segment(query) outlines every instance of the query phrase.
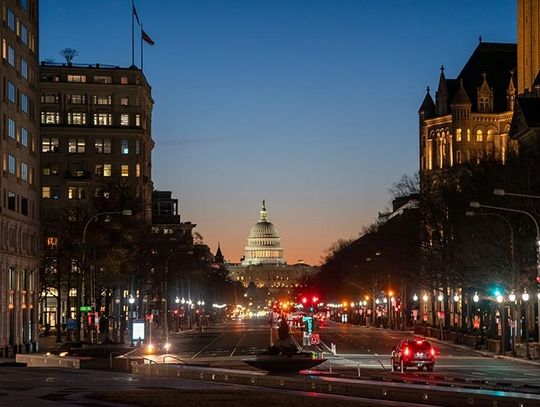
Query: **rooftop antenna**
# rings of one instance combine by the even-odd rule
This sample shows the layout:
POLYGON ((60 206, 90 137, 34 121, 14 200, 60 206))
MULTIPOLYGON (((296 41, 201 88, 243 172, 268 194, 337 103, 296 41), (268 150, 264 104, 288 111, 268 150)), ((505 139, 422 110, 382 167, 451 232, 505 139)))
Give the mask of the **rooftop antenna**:
POLYGON ((59 51, 59 54, 65 58, 67 65, 71 65, 72 63, 73 58, 77 56, 78 55, 78 51, 75 49, 66 47, 66 48, 63 49, 59 51))

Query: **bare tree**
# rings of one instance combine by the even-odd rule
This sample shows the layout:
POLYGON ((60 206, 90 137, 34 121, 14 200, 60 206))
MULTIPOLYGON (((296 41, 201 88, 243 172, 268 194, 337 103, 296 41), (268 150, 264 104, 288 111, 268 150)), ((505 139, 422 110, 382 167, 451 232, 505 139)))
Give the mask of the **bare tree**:
POLYGON ((71 65, 73 58, 77 56, 79 54, 77 50, 72 48, 67 47, 59 51, 59 54, 65 58, 67 64, 70 65, 71 65))

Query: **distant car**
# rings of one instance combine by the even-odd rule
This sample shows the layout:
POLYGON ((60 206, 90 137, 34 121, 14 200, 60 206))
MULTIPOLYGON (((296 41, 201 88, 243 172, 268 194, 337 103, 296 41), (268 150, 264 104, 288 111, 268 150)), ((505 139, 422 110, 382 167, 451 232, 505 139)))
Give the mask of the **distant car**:
POLYGON ((401 364, 403 361, 403 370, 409 367, 417 367, 420 372, 425 368, 430 372, 434 369, 436 351, 428 341, 423 339, 415 339, 413 340, 404 340, 399 343, 399 345, 394 348, 391 355, 391 362, 394 369, 397 370, 401 369, 401 364))

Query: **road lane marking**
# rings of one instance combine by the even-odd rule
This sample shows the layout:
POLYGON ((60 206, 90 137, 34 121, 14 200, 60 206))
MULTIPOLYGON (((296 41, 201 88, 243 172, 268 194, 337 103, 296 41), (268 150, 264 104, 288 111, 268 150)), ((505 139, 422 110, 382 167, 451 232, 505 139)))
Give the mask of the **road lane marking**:
POLYGON ((205 350, 216 342, 221 336, 225 335, 225 332, 224 332, 219 335, 212 341, 206 345, 198 352, 191 358, 193 359, 197 357, 197 356, 205 350))
POLYGON ((244 334, 240 339, 230 355, 228 356, 231 357, 232 357, 236 351, 238 347, 246 335, 248 333, 244 333, 244 334))

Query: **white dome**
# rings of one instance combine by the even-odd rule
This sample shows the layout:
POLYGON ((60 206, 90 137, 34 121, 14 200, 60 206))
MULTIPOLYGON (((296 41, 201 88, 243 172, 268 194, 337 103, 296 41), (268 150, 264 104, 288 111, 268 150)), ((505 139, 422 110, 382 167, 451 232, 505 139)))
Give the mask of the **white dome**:
POLYGON ((244 259, 241 265, 273 264, 277 264, 281 265, 286 263, 283 258, 283 250, 280 244, 280 239, 278 231, 272 223, 268 221, 266 206, 264 200, 262 208, 260 212, 260 219, 251 229, 244 251, 244 259))

